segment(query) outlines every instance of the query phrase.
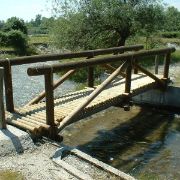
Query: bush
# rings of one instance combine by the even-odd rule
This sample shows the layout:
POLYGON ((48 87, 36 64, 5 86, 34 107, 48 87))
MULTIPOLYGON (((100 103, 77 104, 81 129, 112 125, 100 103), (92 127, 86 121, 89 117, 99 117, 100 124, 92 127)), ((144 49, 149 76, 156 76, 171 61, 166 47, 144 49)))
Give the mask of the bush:
POLYGON ((8 42, 8 38, 6 34, 7 33, 1 32, 0 33, 0 45, 2 46, 6 46, 8 42))
POLYGON ((166 38, 180 38, 180 32, 164 32, 160 33, 161 37, 166 38))
POLYGON ((27 36, 25 34, 18 30, 12 30, 7 33, 8 41, 8 45, 14 47, 17 52, 19 55, 23 55, 26 54, 27 44, 27 36))

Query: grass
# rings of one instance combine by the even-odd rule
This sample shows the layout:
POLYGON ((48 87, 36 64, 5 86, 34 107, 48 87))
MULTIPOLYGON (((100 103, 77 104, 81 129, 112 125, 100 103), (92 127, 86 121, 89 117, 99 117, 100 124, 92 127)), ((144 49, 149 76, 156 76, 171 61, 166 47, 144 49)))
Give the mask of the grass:
POLYGON ((180 50, 176 50, 172 55, 172 62, 180 62, 180 50))
POLYGON ((12 171, 11 170, 8 170, 4 171, 0 171, 0 180, 24 180, 25 179, 21 173, 12 171))
POLYGON ((45 34, 46 35, 35 35, 29 36, 29 44, 49 44, 51 42, 49 36, 45 34))

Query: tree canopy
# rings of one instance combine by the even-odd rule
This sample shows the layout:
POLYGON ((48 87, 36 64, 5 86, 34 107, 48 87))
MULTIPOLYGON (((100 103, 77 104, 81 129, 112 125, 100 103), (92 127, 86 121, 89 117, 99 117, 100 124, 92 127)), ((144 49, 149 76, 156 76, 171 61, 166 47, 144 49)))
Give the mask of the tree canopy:
POLYGON ((18 30, 25 34, 27 34, 27 28, 25 24, 24 20, 20 19, 16 17, 12 17, 8 19, 4 25, 4 31, 18 30))
POLYGON ((80 0, 82 1, 74 0, 64 0, 63 3, 59 0, 53 0, 56 5, 55 12, 60 15, 53 28, 53 36, 58 46, 70 49, 92 49, 102 47, 116 46, 120 46, 124 45, 127 38, 137 32, 143 29, 150 32, 158 29, 163 21, 163 9, 161 5, 155 0, 80 0))

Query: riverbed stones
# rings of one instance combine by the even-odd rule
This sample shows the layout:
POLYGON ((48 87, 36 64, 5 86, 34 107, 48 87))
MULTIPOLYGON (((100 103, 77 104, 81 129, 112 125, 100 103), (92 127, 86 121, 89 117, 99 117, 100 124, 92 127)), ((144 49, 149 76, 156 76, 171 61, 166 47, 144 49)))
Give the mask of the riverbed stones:
POLYGON ((18 154, 24 152, 24 150, 33 149, 35 148, 34 144, 29 134, 23 131, 12 126, 8 125, 7 128, 7 129, 0 130, 0 157, 3 156, 8 155, 6 154, 16 153, 18 154))

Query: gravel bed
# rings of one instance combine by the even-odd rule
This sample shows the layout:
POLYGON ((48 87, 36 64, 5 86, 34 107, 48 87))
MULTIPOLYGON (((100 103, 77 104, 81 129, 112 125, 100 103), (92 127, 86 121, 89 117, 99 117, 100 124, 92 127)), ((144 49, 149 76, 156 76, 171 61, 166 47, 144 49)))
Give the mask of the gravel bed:
POLYGON ((61 179, 64 180, 69 179, 76 180, 76 178, 75 178, 68 173, 63 169, 62 169, 53 162, 50 157, 52 157, 52 156, 57 148, 51 144, 47 143, 43 144, 41 144, 36 146, 35 150, 27 151, 22 154, 16 154, 8 156, 0 157, 0 171, 4 171, 9 170, 17 172, 19 172, 23 175, 25 179, 30 180, 57 180, 61 179))

